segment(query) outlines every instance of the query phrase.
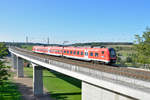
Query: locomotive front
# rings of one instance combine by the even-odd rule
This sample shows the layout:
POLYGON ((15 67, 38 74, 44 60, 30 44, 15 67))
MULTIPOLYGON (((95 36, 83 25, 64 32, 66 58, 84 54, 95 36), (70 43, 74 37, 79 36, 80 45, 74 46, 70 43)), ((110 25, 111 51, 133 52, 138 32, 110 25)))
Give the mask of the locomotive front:
POLYGON ((116 63, 117 55, 116 57, 116 52, 114 48, 109 48, 109 52, 110 62, 111 64, 116 63))

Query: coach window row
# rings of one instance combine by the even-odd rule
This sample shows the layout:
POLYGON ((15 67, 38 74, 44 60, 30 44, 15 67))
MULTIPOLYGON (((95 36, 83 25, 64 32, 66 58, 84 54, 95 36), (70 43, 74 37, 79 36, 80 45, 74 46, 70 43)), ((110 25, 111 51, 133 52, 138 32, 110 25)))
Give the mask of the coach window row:
POLYGON ((74 51, 69 51, 71 52, 64 50, 64 53, 76 55, 83 55, 83 52, 77 51, 78 52, 74 51))
POLYGON ((37 51, 41 51, 46 52, 49 50, 45 49, 37 49, 37 51))
POLYGON ((58 53, 63 51, 60 50, 49 50, 49 52, 53 52, 58 53))
MULTIPOLYGON (((97 53, 95 53, 95 57, 98 57, 100 55, 97 53)), ((90 56, 94 56, 94 53, 92 52, 91 51, 90 56)))

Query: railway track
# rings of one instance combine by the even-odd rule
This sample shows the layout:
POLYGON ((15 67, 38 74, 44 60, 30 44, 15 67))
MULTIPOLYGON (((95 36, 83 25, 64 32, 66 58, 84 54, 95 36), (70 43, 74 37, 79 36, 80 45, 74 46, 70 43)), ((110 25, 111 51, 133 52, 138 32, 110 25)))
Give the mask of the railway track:
POLYGON ((24 53, 36 56, 43 58, 57 61, 66 63, 79 66, 93 69, 102 71, 103 72, 112 73, 110 74, 115 74, 119 75, 133 78, 141 80, 148 81, 150 82, 150 71, 140 70, 136 69, 132 69, 124 67, 113 66, 107 65, 103 65, 95 63, 94 64, 90 62, 83 61, 74 59, 72 59, 61 57, 54 56, 41 54, 35 53, 31 51, 25 50, 26 49, 14 48, 14 47, 12 48, 18 51, 23 52, 24 52, 24 53))

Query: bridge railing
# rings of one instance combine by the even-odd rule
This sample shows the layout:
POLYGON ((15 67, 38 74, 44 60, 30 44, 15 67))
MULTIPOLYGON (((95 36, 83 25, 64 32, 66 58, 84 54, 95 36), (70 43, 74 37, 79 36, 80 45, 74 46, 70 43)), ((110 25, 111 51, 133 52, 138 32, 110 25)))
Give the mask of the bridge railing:
POLYGON ((65 69, 68 70, 82 74, 98 79, 103 80, 109 81, 117 84, 123 85, 137 89, 144 90, 142 91, 147 91, 148 89, 149 87, 150 89, 150 84, 149 80, 140 80, 133 77, 132 78, 124 76, 120 73, 120 75, 117 74, 117 76, 114 72, 114 74, 101 71, 94 69, 87 68, 78 66, 77 65, 73 65, 61 62, 48 59, 39 57, 34 55, 32 55, 19 51, 14 48, 9 48, 9 50, 15 53, 28 57, 28 58, 37 60, 48 64, 55 65, 56 67, 60 67, 65 69))

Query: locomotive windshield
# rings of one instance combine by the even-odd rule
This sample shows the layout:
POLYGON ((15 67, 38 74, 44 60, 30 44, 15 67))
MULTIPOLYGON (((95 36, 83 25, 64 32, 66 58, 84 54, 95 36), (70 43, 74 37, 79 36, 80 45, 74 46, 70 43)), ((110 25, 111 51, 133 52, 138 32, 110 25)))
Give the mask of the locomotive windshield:
POLYGON ((110 57, 113 58, 111 57, 116 57, 116 53, 114 49, 113 48, 109 48, 110 57))

